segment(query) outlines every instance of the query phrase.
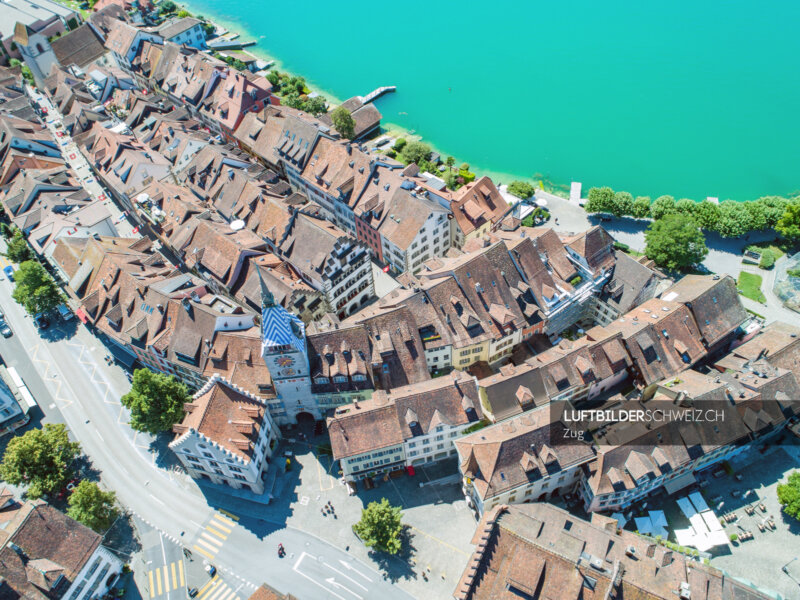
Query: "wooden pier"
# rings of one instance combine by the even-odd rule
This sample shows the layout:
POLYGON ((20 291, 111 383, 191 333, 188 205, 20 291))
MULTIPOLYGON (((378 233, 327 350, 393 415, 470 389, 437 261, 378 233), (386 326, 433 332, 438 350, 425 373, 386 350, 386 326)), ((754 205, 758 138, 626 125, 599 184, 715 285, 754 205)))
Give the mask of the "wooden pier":
POLYGON ((373 101, 379 97, 387 93, 391 93, 396 91, 396 86, 384 86, 374 90, 365 96, 359 97, 363 105, 369 103, 373 101))

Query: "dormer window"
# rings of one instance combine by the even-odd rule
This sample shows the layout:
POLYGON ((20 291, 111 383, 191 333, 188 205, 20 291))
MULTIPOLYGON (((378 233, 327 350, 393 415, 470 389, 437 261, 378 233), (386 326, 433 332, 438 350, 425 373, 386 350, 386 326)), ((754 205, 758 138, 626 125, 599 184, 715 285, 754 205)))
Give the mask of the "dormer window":
POLYGON ((323 376, 319 376, 314 378, 315 383, 320 384, 325 384, 329 383, 329 379, 323 376))
POLYGON ((347 377, 343 375, 338 375, 333 378, 333 379, 335 383, 343 383, 347 381, 347 377))

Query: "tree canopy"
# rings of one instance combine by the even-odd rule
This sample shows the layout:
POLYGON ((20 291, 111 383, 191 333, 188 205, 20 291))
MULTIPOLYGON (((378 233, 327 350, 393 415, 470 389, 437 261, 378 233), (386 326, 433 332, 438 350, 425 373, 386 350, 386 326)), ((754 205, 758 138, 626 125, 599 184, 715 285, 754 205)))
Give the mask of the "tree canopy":
POLYGON ((514 181, 508 185, 508 192, 522 199, 529 199, 535 194, 535 187, 529 183, 524 181, 514 181))
POLYGON ((33 315, 42 312, 46 312, 53 309, 64 301, 64 297, 53 279, 40 263, 34 260, 28 260, 21 263, 18 270, 14 274, 15 288, 12 294, 14 300, 23 306, 28 314, 33 315))
POLYGON ((10 239, 7 242, 7 248, 5 255, 9 260, 15 263, 21 263, 34 258, 34 254, 29 245, 22 231, 14 226, 10 239))
POLYGON ((34 429, 27 431, 24 435, 12 438, 9 442, 0 465, 0 478, 13 485, 27 485, 27 496, 33 499, 56 492, 62 488, 72 476, 72 463, 80 453, 80 444, 70 441, 64 424, 46 424, 43 429, 34 429))
POLYGON ((795 471, 789 475, 787 483, 777 485, 777 492, 778 500, 786 514, 800 521, 800 471, 795 471))
POLYGON ((646 218, 650 216, 650 207, 651 201, 650 197, 644 196, 640 196, 635 199, 632 207, 631 216, 638 218, 646 218))
POLYGON ((646 246, 645 254, 659 266, 674 270, 685 269, 702 262, 708 252, 704 235, 692 218, 686 215, 675 213, 671 213, 658 220, 652 222, 648 227, 645 233, 646 246))
POLYGON ((601 212, 610 213, 614 213, 614 192, 612 188, 608 187, 592 187, 587 194, 587 201, 584 207, 585 211, 591 213, 601 212))
POLYGON ((133 429, 150 433, 158 433, 170 430, 174 424, 178 423, 184 416, 184 404, 191 399, 186 386, 170 375, 154 372, 147 369, 137 369, 134 374, 131 390, 121 398, 121 403, 132 412, 130 424, 133 429))
POLYGON ((664 195, 657 198, 650 206, 650 213, 652 218, 657 220, 663 217, 667 214, 675 211, 675 200, 672 196, 664 195))
POLYGON ((424 161, 428 161, 431 153, 431 147, 424 143, 419 141, 412 141, 405 144, 400 152, 400 155, 403 160, 408 163, 415 163, 419 165, 424 161))
POLYGON ((339 106, 331 112, 331 119, 335 128, 339 134, 348 139, 353 139, 355 128, 355 122, 350 112, 343 106, 339 106))
POLYGON ((361 520, 353 526, 353 529, 366 546, 380 552, 385 552, 389 554, 396 554, 402 549, 402 541, 401 536, 403 529, 401 508, 390 505, 388 499, 384 498, 379 502, 370 502, 366 509, 362 509, 361 520))
POLYGON ((103 491, 96 483, 83 479, 72 492, 68 500, 69 507, 67 511, 68 516, 94 530, 99 533, 106 531, 117 517, 119 513, 115 505, 116 497, 113 491, 103 491))
POLYGON ((787 204, 782 215, 775 225, 775 229, 783 236, 791 240, 800 240, 800 199, 797 199, 792 202, 787 204))

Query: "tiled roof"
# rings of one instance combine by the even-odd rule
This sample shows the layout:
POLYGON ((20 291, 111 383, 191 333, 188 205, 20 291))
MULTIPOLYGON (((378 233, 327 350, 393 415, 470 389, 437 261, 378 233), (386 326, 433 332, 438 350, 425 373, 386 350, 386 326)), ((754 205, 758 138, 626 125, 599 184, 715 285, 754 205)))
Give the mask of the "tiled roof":
POLYGON ((710 275, 690 275, 685 276, 660 295, 666 300, 684 303, 689 307, 708 346, 712 346, 736 330, 749 317, 739 298, 736 283, 732 277, 725 275, 717 279, 710 275))
POLYGON ((451 203, 451 209, 455 219, 464 235, 468 235, 488 222, 495 223, 508 211, 509 206, 492 181, 489 177, 485 176, 462 187, 454 193, 451 203))
POLYGON ((60 64, 64 66, 76 65, 80 67, 84 67, 103 55, 106 51, 102 40, 88 24, 84 24, 53 41, 51 46, 60 64))
POLYGON ((549 406, 541 406, 495 425, 481 429, 454 441, 461 461, 462 472, 473 480, 473 485, 483 500, 526 483, 564 469, 591 460, 595 455, 589 443, 552 444, 551 439, 562 439, 565 428, 563 423, 554 420, 549 406))
POLYGON ((218 377, 194 395, 187 407, 187 414, 175 430, 177 434, 170 447, 179 447, 184 436, 191 436, 191 430, 196 431, 234 454, 248 461, 252 459, 255 446, 264 423, 266 409, 265 404, 236 389, 223 378, 218 377))
POLYGON ((692 600, 718 600, 722 599, 767 600, 771 597, 758 591, 712 567, 693 561, 681 554, 650 542, 634 533, 618 528, 615 520, 593 517, 591 524, 549 503, 534 503, 522 505, 502 506, 485 514, 478 524, 473 542, 476 548, 453 594, 455 600, 490 600, 525 597, 559 600, 603 600, 612 597, 634 600, 674 600, 682 586, 690 590, 692 600))
POLYGON ((6 543, 0 550, 0 572, 3 582, 0 598, 27 598, 31 600, 41 600, 59 598, 74 581, 102 541, 98 534, 42 501, 16 503, 0 511, 6 543), (8 542, 13 543, 23 554, 17 553, 8 542), (62 574, 64 579, 57 581, 62 574), (57 582, 56 588, 50 587, 57 582))
POLYGON ((374 392, 370 400, 338 407, 333 417, 328 417, 328 428, 335 460, 361 454, 400 443, 404 440, 433 431, 439 424, 453 427, 479 420, 482 416, 478 399, 478 389, 473 378, 465 373, 455 372, 443 377, 393 389, 390 393, 380 390, 374 392))

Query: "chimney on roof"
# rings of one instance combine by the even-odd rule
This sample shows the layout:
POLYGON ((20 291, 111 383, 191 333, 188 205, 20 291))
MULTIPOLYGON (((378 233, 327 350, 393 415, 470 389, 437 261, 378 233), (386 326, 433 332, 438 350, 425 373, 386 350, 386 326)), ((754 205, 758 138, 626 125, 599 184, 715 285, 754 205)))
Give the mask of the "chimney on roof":
POLYGON ((228 423, 233 425, 236 431, 245 435, 252 435, 254 427, 252 421, 239 421, 229 420, 228 423))

